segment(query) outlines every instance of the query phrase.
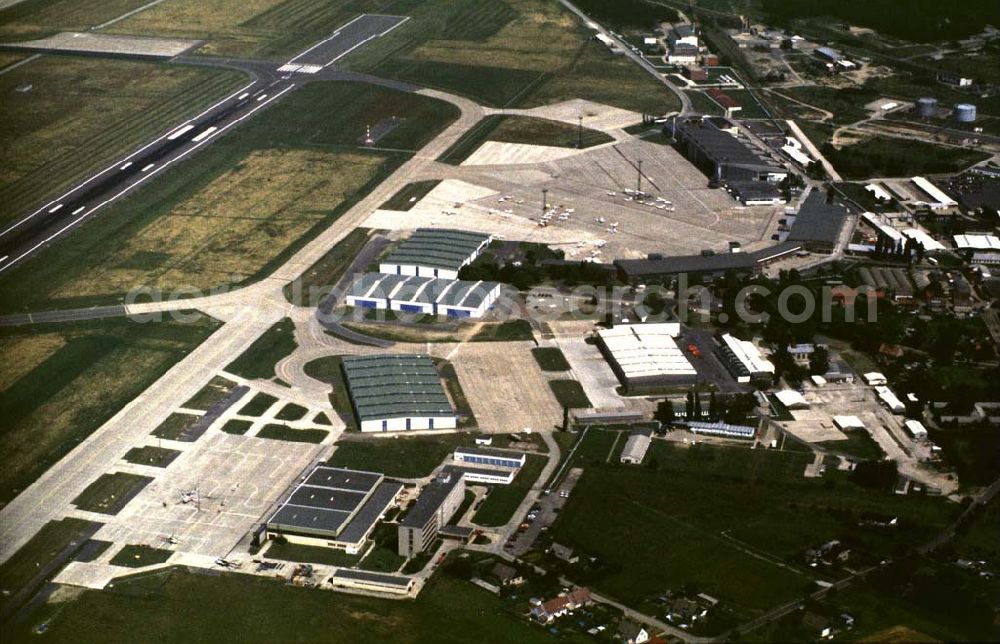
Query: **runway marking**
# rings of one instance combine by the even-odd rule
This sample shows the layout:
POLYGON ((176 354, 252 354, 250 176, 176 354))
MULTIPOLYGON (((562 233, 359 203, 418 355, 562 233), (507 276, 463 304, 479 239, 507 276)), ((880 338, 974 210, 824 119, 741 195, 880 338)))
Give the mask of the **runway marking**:
POLYGON ((146 172, 155 166, 155 164, 154 163, 150 163, 141 169, 141 172, 145 173, 146 172))
POLYGON ((83 211, 86 207, 85 206, 81 206, 72 212, 71 215, 76 215, 83 211))
POLYGON ((218 129, 216 126, 211 126, 191 139, 194 143, 200 142, 209 136, 218 129))
POLYGON ((239 97, 238 95, 237 100, 242 100, 249 96, 249 92, 243 92, 239 97))
POLYGON ((167 137, 168 140, 175 140, 184 134, 195 128, 195 125, 191 124, 187 124, 176 131, 167 137))
POLYGON ((362 14, 340 27, 329 37, 315 44, 297 55, 288 61, 288 64, 294 63, 295 61, 311 51, 335 38, 340 36, 343 29, 363 18, 366 14, 362 14))
MULTIPOLYGON (((150 147, 160 142, 169 135, 169 131, 129 155, 94 175, 54 200, 49 202, 34 212, 11 225, 0 233, 0 238, 42 212, 53 203, 64 200, 71 194, 87 185, 126 161, 119 169, 127 168, 131 163, 132 159, 150 147)), ((258 82, 253 81, 207 108, 191 120, 196 121, 233 98, 238 94, 247 90, 258 82)))
POLYGON ((63 204, 58 204, 52 208, 48 211, 49 214, 53 214, 63 208, 63 204))
MULTIPOLYGON (((200 141, 182 153, 160 166, 154 171, 144 176, 138 180, 94 207, 87 213, 81 215, 65 226, 6 264, 0 266, 0 273, 8 269, 21 260, 74 226, 85 217, 122 196, 129 191, 199 148, 206 141, 200 141)), ((257 111, 296 87, 294 83, 289 86, 237 119, 222 127, 219 132, 223 132, 253 115, 257 111)))
POLYGON ((266 93, 261 95, 255 100, 259 102, 263 100, 267 97, 267 95, 266 93))

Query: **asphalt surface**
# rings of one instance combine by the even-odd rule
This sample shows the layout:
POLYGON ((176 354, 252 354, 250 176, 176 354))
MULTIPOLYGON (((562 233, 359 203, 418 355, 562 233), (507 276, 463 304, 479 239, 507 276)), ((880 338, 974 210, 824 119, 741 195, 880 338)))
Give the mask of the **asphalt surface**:
POLYGON ((113 305, 88 308, 64 310, 57 310, 18 314, 13 314, 0 316, 0 327, 9 326, 18 326, 22 325, 97 319, 126 316, 128 310, 122 305, 113 305))
MULTIPOLYGON (((287 66, 297 65, 323 68, 332 64, 372 40, 385 35, 410 18, 401 16, 364 14, 340 27, 330 37, 317 43, 289 60, 287 66)), ((310 73, 310 69, 304 73, 310 73)))

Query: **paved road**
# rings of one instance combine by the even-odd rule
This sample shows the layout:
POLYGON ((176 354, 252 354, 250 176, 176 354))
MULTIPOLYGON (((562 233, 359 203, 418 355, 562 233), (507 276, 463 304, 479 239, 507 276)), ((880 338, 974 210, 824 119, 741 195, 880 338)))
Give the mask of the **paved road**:
POLYGON ((635 62, 644 70, 652 75, 660 82, 676 95, 681 103, 680 115, 684 115, 698 113, 693 108, 690 98, 670 81, 647 60, 642 56, 633 52, 628 44, 622 41, 577 7, 568 0, 559 0, 564 6, 583 20, 585 24, 594 25, 599 33, 613 40, 626 56, 635 62))

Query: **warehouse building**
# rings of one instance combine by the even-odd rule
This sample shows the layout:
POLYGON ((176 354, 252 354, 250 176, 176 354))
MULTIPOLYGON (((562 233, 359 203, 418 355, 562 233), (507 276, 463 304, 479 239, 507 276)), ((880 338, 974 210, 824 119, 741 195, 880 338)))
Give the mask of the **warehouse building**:
POLYGON ((630 435, 624 447, 619 461, 624 464, 641 464, 645 458, 647 452, 651 444, 651 432, 647 430, 634 432, 630 435))
POLYGON ((265 523, 266 536, 271 539, 280 536, 293 543, 342 549, 355 555, 362 550, 376 524, 396 501, 403 486, 399 482, 385 480, 382 474, 318 465, 291 493, 265 523))
POLYGON ((445 392, 439 375, 431 358, 423 355, 372 355, 344 358, 342 364, 355 414, 362 432, 453 429, 457 426, 457 417, 445 392))
POLYGON ((453 455, 454 460, 458 462, 476 465, 484 465, 516 469, 522 467, 526 461, 526 454, 519 452, 508 451, 496 449, 466 448, 461 447, 456 449, 453 455))
POLYGON ((1000 251, 1000 238, 995 235, 985 234, 962 234, 953 236, 955 246, 960 249, 966 250, 970 249, 975 250, 979 250, 1000 251))
POLYGON ((928 437, 928 432, 925 426, 920 421, 911 419, 904 421, 904 425, 909 434, 916 439, 924 439, 928 437))
POLYGON ((444 471, 422 489, 419 496, 399 524, 398 531, 398 552, 400 556, 409 557, 424 551, 433 541, 441 528, 445 526, 455 513, 464 499, 465 491, 464 477, 456 472, 444 471))
POLYGON ((804 245, 794 242, 784 242, 750 253, 722 253, 706 255, 695 255, 628 260, 615 260, 613 264, 617 267, 620 280, 633 284, 645 284, 672 279, 681 274, 694 275, 710 278, 721 277, 730 272, 740 275, 757 275, 768 264, 801 251, 804 245))
POLYGON ((932 209, 944 209, 957 206, 957 202, 935 185, 925 178, 920 176, 916 176, 911 178, 912 183, 932 200, 926 203, 932 209))
POLYGON ((720 182, 733 181, 762 181, 777 183, 787 177, 788 171, 770 160, 763 157, 735 136, 722 130, 716 121, 696 119, 676 120, 673 126, 673 134, 677 147, 692 164, 696 166, 712 179, 720 182))
POLYGON ((619 379, 627 389, 681 383, 695 382, 698 374, 674 339, 680 334, 680 323, 648 324, 619 325, 609 329, 603 329, 598 332, 598 346, 619 379))
POLYGON ((725 334, 721 337, 722 343, 719 353, 724 363, 739 383, 749 383, 753 381, 773 382, 775 367, 769 360, 763 357, 760 351, 752 342, 741 340, 729 334, 725 334))
POLYGON ((500 284, 492 282, 471 281, 378 273, 367 273, 354 280, 345 298, 349 306, 368 309, 383 309, 415 314, 442 315, 453 317, 476 318, 482 317, 495 304, 500 292, 500 284))
POLYGON ((339 568, 329 580, 330 584, 337 587, 356 590, 403 595, 409 595, 415 583, 414 579, 406 576, 365 571, 352 569, 339 568))
POLYGON ((709 423, 711 422, 690 421, 682 423, 686 425, 692 433, 720 437, 729 438, 752 439, 756 434, 756 429, 750 426, 733 425, 722 422, 709 423))
POLYGON ((892 390, 885 386, 876 386, 874 388, 881 402, 894 414, 903 414, 906 410, 905 405, 896 395, 892 390))
POLYGON ((794 390, 788 389, 776 392, 775 396, 781 404, 789 410, 804 410, 810 408, 810 404, 800 392, 794 390))
POLYGON ((820 191, 813 189, 794 216, 790 231, 783 241, 802 244, 808 250, 820 252, 831 252, 836 245, 847 219, 847 210, 840 204, 828 202, 825 195, 820 191))
POLYGON ((832 419, 836 427, 842 431, 862 430, 866 429, 862 420, 856 416, 850 415, 851 416, 844 415, 846 416, 833 416, 832 419))
POLYGON ((380 273, 438 278, 457 279, 459 270, 474 261, 490 243, 492 237, 482 233, 450 229, 421 228, 417 230, 391 253, 381 261, 379 269, 380 273))

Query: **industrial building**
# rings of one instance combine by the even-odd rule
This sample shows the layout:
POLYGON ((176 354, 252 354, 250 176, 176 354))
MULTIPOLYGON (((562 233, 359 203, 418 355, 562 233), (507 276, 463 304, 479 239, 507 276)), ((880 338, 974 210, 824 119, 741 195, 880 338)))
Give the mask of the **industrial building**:
POLYGON ((487 465, 491 466, 516 469, 522 467, 526 461, 526 454, 519 452, 508 451, 496 449, 466 448, 457 448, 453 455, 454 461, 476 465, 487 465))
POLYGON ((624 464, 640 464, 642 463, 651 444, 651 432, 647 430, 633 432, 629 437, 624 447, 619 461, 624 464))
POLYGON ((807 249, 812 251, 829 252, 833 250, 837 243, 848 216, 846 208, 836 202, 830 203, 821 191, 813 190, 804 201, 795 215, 788 234, 782 241, 800 243, 807 249))
POLYGON ((709 278, 722 277, 728 272, 744 275, 757 275, 765 265, 803 250, 803 244, 794 242, 785 242, 750 253, 722 253, 614 261, 620 280, 633 284, 644 284, 667 281, 681 274, 698 275, 709 278))
POLYGON ((865 285, 874 288, 881 297, 891 294, 895 301, 907 301, 912 300, 914 293, 913 287, 910 281, 908 272, 902 268, 876 267, 867 267, 863 266, 858 269, 858 276, 865 285))
POLYGON ((439 375, 431 358, 423 355, 371 355, 344 358, 342 364, 355 414, 362 432, 453 429, 457 426, 457 417, 445 392, 439 375))
POLYGON ((894 414, 903 414, 906 410, 905 404, 886 386, 876 386, 874 388, 881 402, 894 414))
POLYGON ((291 542, 306 545, 331 547, 345 550, 350 554, 356 554, 362 550, 376 524, 396 501, 403 486, 400 482, 385 480, 382 474, 324 466, 317 466, 291 493, 265 523, 266 536, 271 539, 280 536, 291 542))
POLYGON ((598 331, 598 346, 623 385, 628 389, 644 387, 694 382, 697 377, 697 372, 681 349, 677 346, 675 339, 680 333, 680 323, 617 325, 612 328, 598 331))
MULTIPOLYGON (((734 135, 723 131, 725 119, 695 119, 676 120, 672 127, 673 136, 677 147, 689 161, 700 169, 708 176, 717 182, 736 181, 761 181, 778 183, 788 176, 788 170, 763 157, 734 135)), ((669 123, 667 129, 672 129, 669 123)))
POLYGON ((415 579, 406 576, 342 568, 338 568, 329 580, 330 585, 348 589, 404 595, 408 595, 415 584, 415 579))
POLYGON ((463 466, 449 465, 442 470, 462 476, 464 481, 468 484, 478 483, 492 485, 508 485, 512 483, 517 474, 517 470, 513 469, 487 468, 482 468, 463 466))
POLYGON ((963 250, 973 249, 974 250, 983 250, 1000 251, 1000 238, 995 235, 987 234, 963 234, 959 235, 954 235, 953 239, 956 247, 963 250))
POLYGON ((486 314, 499 297, 500 283, 477 281, 464 281, 447 278, 435 278, 419 276, 376 273, 366 273, 357 278, 350 287, 345 299, 347 304, 358 308, 391 310, 407 313, 469 318, 479 318, 486 314))
POLYGON ((932 200, 926 204, 932 209, 944 209, 956 206, 957 202, 924 177, 916 176, 911 178, 912 183, 932 200))
POLYGON ((739 383, 749 383, 753 381, 762 381, 769 382, 773 381, 775 370, 773 363, 763 357, 760 351, 752 342, 739 339, 729 334, 725 334, 721 337, 722 343, 719 353, 724 363, 739 383))
POLYGON ((693 433, 720 437, 750 439, 756 435, 756 429, 750 426, 733 425, 722 422, 715 422, 715 423, 695 421, 690 421, 682 423, 693 433))
POLYGON ((906 429, 914 439, 922 439, 927 438, 928 434, 927 430, 923 424, 919 421, 910 419, 903 422, 906 429))
POLYGON ((437 278, 456 279, 461 268, 473 262, 489 244, 492 237, 482 233, 449 229, 422 228, 417 230, 391 253, 380 261, 379 271, 383 273, 437 278))
POLYGON ((774 394, 780 403, 789 410, 801 410, 808 409, 810 405, 803 395, 797 391, 788 389, 779 391, 774 394))
POLYGON ((833 416, 832 419, 836 427, 842 431, 861 430, 865 429, 864 423, 856 416, 852 415, 848 416, 833 416))
POLYGON ((422 489, 419 496, 399 523, 398 532, 398 552, 401 556, 410 557, 423 551, 432 543, 441 528, 447 524, 464 500, 465 490, 464 476, 454 471, 444 471, 422 489))

